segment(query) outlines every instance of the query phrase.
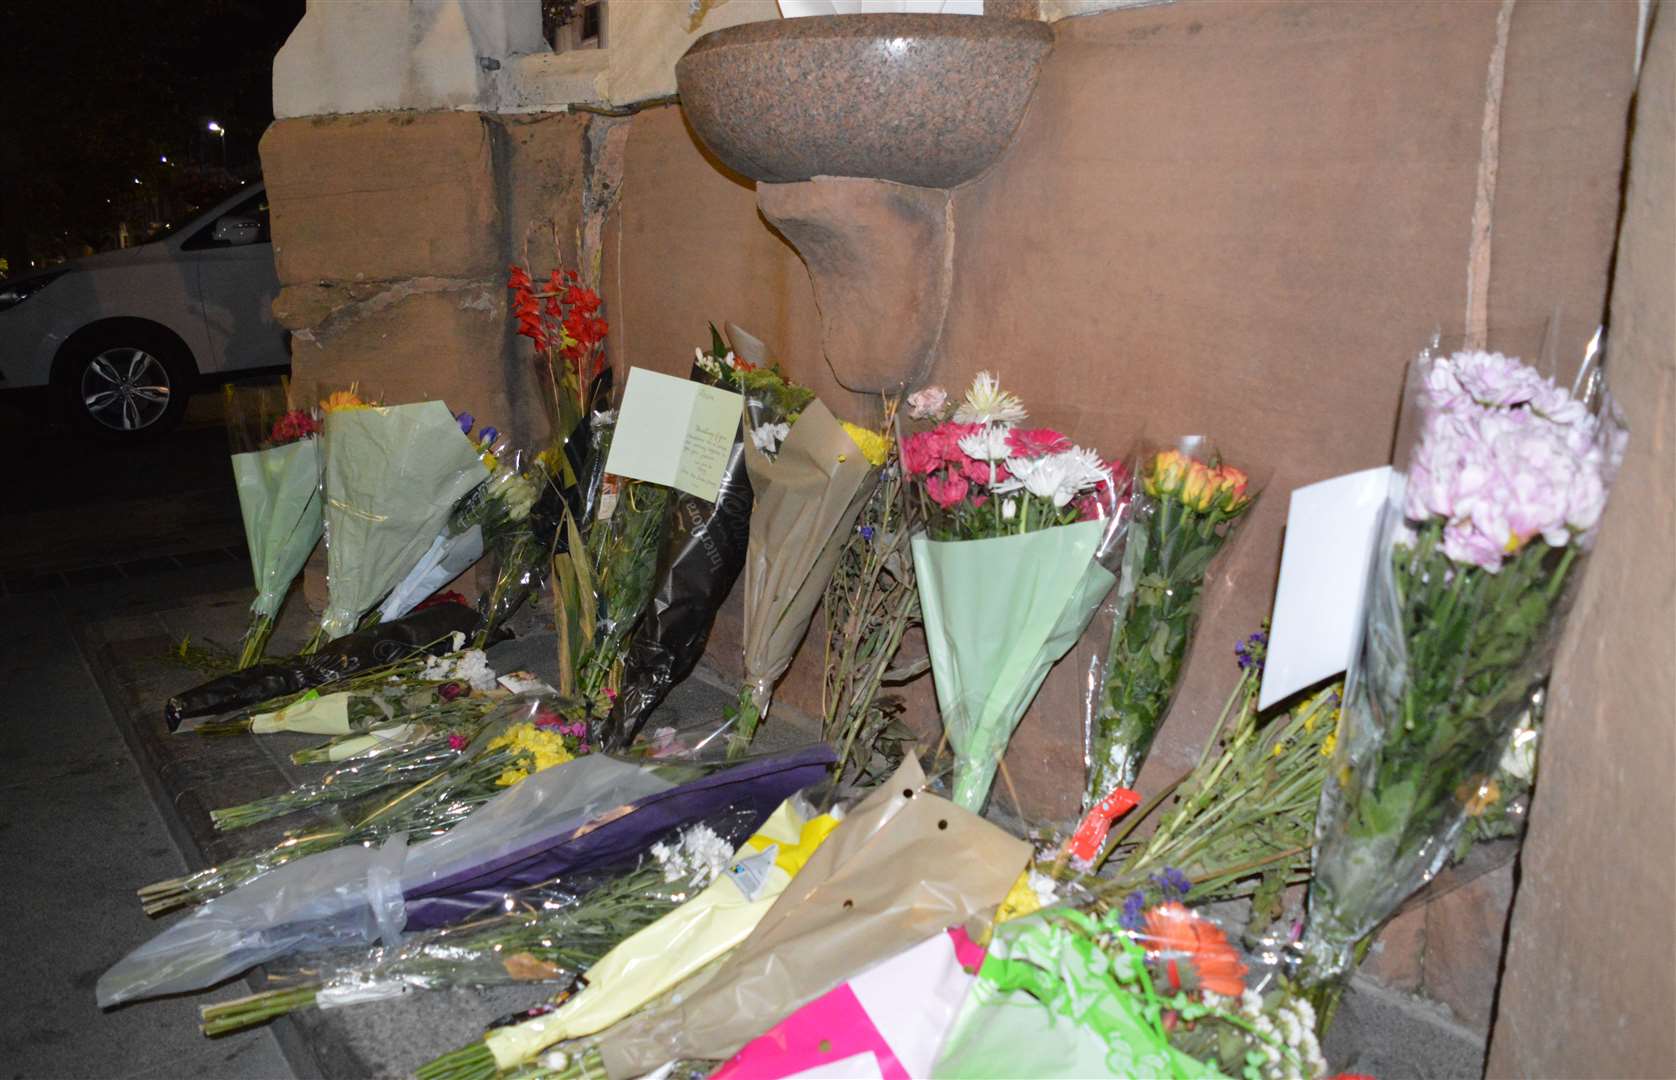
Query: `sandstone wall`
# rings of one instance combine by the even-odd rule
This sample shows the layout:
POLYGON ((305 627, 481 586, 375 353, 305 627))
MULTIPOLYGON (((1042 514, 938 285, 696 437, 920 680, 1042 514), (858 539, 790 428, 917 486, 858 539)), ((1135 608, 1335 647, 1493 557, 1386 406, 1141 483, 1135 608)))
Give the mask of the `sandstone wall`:
POLYGON ((1609 371, 1633 434, 1558 665, 1539 763, 1540 787, 1523 856, 1488 1071, 1491 1076, 1668 1077, 1676 1060, 1676 921, 1670 904, 1676 888, 1671 826, 1676 810, 1671 774, 1676 752, 1676 460, 1676 124, 1676 9, 1666 2, 1656 12, 1635 111, 1621 236, 1613 282, 1609 371))

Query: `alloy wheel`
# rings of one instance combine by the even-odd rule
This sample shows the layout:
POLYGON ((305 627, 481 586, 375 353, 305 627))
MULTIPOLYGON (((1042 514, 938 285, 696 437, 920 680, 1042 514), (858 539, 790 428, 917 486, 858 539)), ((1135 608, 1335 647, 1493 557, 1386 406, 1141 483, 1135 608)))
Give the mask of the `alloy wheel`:
POLYGON ((171 398, 171 382, 166 368, 158 358, 142 349, 134 347, 119 347, 106 350, 94 357, 84 370, 81 380, 81 397, 88 414, 104 427, 115 431, 136 432, 149 427, 160 419, 168 409, 171 398))

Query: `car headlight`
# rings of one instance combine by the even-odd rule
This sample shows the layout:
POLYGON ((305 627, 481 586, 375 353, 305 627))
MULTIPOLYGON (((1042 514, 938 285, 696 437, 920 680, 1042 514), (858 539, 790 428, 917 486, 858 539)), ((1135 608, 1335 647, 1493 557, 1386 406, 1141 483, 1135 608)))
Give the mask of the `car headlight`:
POLYGON ((20 304, 40 290, 70 271, 66 269, 32 276, 12 282, 0 282, 0 311, 5 311, 20 304))

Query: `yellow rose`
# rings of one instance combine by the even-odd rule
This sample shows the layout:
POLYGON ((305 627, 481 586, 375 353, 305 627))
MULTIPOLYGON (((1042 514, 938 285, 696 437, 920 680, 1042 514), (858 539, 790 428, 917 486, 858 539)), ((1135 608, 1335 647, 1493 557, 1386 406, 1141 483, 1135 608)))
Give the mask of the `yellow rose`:
POLYGON ((1179 490, 1187 472, 1189 460, 1177 450, 1161 451, 1155 455, 1145 477, 1144 486, 1147 494, 1154 496, 1172 494, 1179 490))
POLYGON ((1214 472, 1199 461, 1194 460, 1189 462, 1181 489, 1180 496, 1184 505, 1202 511, 1209 510, 1215 498, 1217 490, 1217 478, 1214 472))

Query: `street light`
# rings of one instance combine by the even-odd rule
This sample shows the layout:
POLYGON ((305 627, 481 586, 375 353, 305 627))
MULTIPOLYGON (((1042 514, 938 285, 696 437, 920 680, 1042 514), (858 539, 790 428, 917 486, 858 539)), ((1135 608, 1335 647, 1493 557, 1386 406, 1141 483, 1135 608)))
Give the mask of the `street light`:
POLYGON ((226 139, 227 129, 214 120, 210 120, 207 125, 207 130, 218 137, 220 143, 223 168, 227 168, 227 150, 226 139))

